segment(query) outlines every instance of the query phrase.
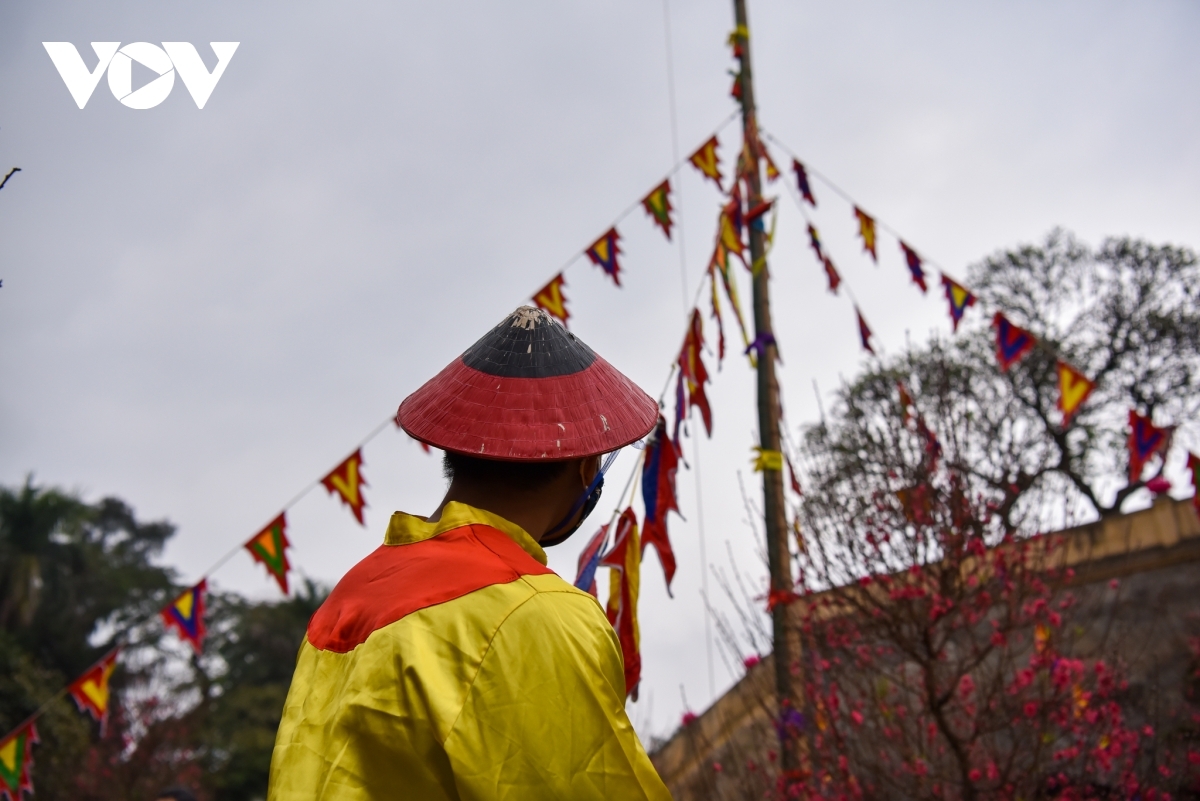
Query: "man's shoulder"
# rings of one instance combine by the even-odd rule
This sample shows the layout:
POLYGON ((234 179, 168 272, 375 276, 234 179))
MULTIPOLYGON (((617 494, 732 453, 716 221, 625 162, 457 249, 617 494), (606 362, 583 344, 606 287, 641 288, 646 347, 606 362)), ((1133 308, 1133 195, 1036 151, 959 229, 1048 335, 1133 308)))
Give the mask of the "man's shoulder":
POLYGON ((561 591, 569 586, 528 554, 502 532, 486 524, 472 523, 442 533, 425 540, 398 545, 382 545, 354 566, 335 587, 330 596, 310 620, 307 633, 309 644, 320 650, 347 652, 362 644, 374 632, 395 623, 416 612, 449 603, 491 586, 511 584, 522 579, 537 580, 528 587, 535 592, 561 591))

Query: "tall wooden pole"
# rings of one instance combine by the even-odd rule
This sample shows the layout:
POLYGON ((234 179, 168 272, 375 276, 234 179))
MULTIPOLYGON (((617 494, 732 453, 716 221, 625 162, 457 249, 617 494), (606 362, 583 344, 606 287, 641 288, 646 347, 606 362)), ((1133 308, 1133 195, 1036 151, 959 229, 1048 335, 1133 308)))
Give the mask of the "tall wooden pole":
MULTIPOLYGON (((760 446, 763 451, 781 452, 779 388, 776 375, 777 348, 774 343, 769 288, 769 272, 765 258, 765 235, 761 225, 751 225, 749 232, 749 247, 752 265, 756 268, 753 280, 753 300, 756 341, 766 343, 757 354, 757 394, 760 446)), ((765 469, 763 473, 763 507, 771 589, 773 594, 789 592, 793 589, 782 470, 765 469)), ((754 85, 751 64, 751 48, 745 0, 734 0, 736 27, 735 34, 740 44, 740 69, 743 139, 751 154, 746 164, 747 204, 752 209, 762 201, 754 85)), ((791 671, 799 658, 799 641, 788 619, 788 603, 778 603, 773 608, 773 658, 777 699, 781 714, 786 704, 797 710, 800 702, 791 671)), ((781 748, 782 769, 790 771, 800 768, 799 743, 794 741, 781 748)))

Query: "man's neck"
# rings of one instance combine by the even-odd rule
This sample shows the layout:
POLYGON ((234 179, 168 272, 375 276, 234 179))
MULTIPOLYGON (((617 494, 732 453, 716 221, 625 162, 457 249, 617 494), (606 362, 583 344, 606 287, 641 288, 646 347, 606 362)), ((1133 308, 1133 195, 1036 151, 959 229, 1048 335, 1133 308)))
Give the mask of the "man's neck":
POLYGON ((438 508, 427 519, 432 522, 439 520, 447 504, 452 501, 468 505, 497 515, 517 525, 530 535, 535 541, 539 541, 552 527, 559 523, 560 513, 546 504, 544 493, 511 491, 511 490, 498 491, 492 488, 465 486, 458 481, 453 481, 438 508))

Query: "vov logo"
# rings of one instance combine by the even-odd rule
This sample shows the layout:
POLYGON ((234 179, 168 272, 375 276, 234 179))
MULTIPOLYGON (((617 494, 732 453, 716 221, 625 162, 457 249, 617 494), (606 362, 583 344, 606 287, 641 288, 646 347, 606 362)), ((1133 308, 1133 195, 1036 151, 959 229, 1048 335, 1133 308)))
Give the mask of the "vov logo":
POLYGON ((149 109, 162 103, 172 91, 177 71, 199 109, 203 109, 240 42, 209 42, 217 58, 217 64, 210 74, 194 46, 187 42, 163 42, 161 47, 145 42, 133 42, 122 47, 120 42, 92 42, 91 46, 98 59, 98 65, 90 72, 75 46, 68 42, 42 42, 79 109, 84 108, 107 69, 109 89, 123 105, 136 109, 149 109), (132 66, 135 61, 159 75, 136 90, 132 90, 132 66))

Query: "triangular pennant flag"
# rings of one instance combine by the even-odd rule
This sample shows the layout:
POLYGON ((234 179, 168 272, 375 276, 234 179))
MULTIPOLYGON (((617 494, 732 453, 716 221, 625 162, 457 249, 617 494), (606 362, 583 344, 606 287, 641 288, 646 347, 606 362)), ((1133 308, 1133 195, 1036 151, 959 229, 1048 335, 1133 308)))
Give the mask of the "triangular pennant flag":
POLYGON ((823 261, 825 256, 818 230, 809 222, 807 229, 810 241, 810 245, 816 254, 818 261, 823 261))
POLYGON ((110 689, 110 678, 115 669, 119 648, 115 648, 78 678, 69 686, 68 691, 80 710, 89 714, 100 724, 100 735, 104 736, 107 724, 111 694, 110 689))
POLYGON ((290 544, 286 536, 286 513, 281 513, 272 522, 246 542, 244 546, 251 554, 255 560, 263 564, 269 572, 276 580, 284 594, 288 594, 288 576, 290 565, 286 551, 290 544))
POLYGON ((975 305, 976 297, 970 291, 942 272, 941 280, 949 306, 949 313, 952 320, 952 329, 955 333, 967 307, 975 305))
POLYGON ((919 255, 904 242, 900 240, 899 244, 905 257, 906 263, 909 269, 913 283, 919 286, 923 293, 927 293, 927 286, 924 273, 922 260, 919 255))
POLYGON ((559 273, 545 286, 534 295, 533 300, 536 305, 561 322, 566 326, 570 315, 566 305, 567 300, 562 290, 565 286, 565 280, 563 274, 559 273))
POLYGON ((723 192, 722 177, 719 167, 720 161, 717 153, 718 141, 715 135, 698 148, 689 158, 690 163, 694 166, 706 177, 712 180, 723 192))
POLYGON ((620 287, 618 256, 620 252, 618 242, 620 238, 615 227, 610 229, 585 251, 589 259, 595 264, 603 269, 612 279, 616 285, 620 287))
POLYGON ((1028 331, 1015 325, 1002 312, 997 312, 993 319, 993 325, 996 329, 996 351, 1001 370, 1005 372, 1014 364, 1021 360, 1032 348, 1036 341, 1033 335, 1028 331))
POLYGON ((731 271, 727 251, 722 243, 718 242, 709 265, 709 271, 719 274, 726 296, 730 304, 742 335, 743 345, 749 345, 750 341, 748 330, 741 307, 736 278, 731 271))
POLYGON ((734 79, 730 91, 730 96, 740 102, 742 98, 743 91, 742 80, 742 73, 740 70, 736 72, 729 70, 734 79))
POLYGON ((675 482, 679 456, 676 446, 667 435, 666 420, 660 415, 652 440, 646 448, 642 471, 642 492, 645 509, 645 514, 641 546, 643 553, 648 545, 654 547, 664 571, 668 595, 671 595, 671 583, 676 570, 676 561, 668 535, 667 515, 670 510, 679 513, 676 495, 675 482))
POLYGON ((361 447, 352 454, 325 477, 321 480, 323 485, 331 494, 337 494, 350 509, 359 523, 365 526, 363 511, 366 505, 362 488, 368 485, 361 473, 362 461, 361 447))
POLYGON ((673 207, 670 201, 670 186, 669 179, 664 181, 647 195, 642 201, 643 208, 663 231, 667 238, 671 240, 671 229, 673 222, 671 218, 673 207))
POLYGON ((741 234, 741 215, 739 210, 726 206, 721 213, 719 221, 719 241, 727 251, 744 259, 745 247, 741 234))
POLYGON ((587 544, 579 556, 577 562, 577 576, 574 586, 598 598, 597 586, 595 576, 607 541, 608 525, 606 524, 600 528, 587 544))
POLYGON ((855 205, 854 212, 859 224, 859 234, 863 241, 864 251, 869 253, 873 260, 877 261, 876 246, 876 224, 874 219, 855 205))
POLYGON ((1188 451, 1187 458, 1187 465, 1189 477, 1193 488, 1192 504, 1198 516, 1200 514, 1200 459, 1194 454, 1188 451))
POLYGON ((1066 428, 1079 408, 1095 388, 1095 383, 1089 379, 1081 372, 1064 361, 1060 360, 1056 363, 1059 383, 1059 394, 1057 407, 1062 413, 1062 427, 1066 428))
POLYGON ((797 180, 797 187, 803 199, 815 208, 817 204, 813 195, 806 169, 802 163, 794 159, 792 163, 792 168, 797 180))
POLYGON ((789 481, 791 488, 798 496, 802 496, 803 492, 796 472, 793 466, 789 455, 785 454, 785 460, 788 473, 789 481))
POLYGON ((827 276, 828 282, 828 288, 829 292, 836 295, 838 292, 838 288, 841 282, 840 275, 836 269, 831 259, 827 255, 823 259, 823 266, 827 276))
POLYGON ((641 668, 640 649, 640 635, 637 612, 640 581, 641 550, 636 519, 632 508, 627 508, 617 521, 613 547, 602 559, 602 566, 612 568, 606 613, 616 632, 623 656, 626 696, 631 696, 636 700, 641 668))
POLYGON ((1134 483, 1140 481, 1144 466, 1155 453, 1161 453, 1165 456, 1166 447, 1169 441, 1170 429, 1154 426, 1150 418, 1139 414, 1131 409, 1129 415, 1130 434, 1128 440, 1129 458, 1129 482, 1134 483))
POLYGON ((739 256, 745 262, 745 246, 743 240, 742 233, 745 223, 742 205, 742 198, 739 184, 735 183, 729 194, 729 201, 722 207, 719 219, 718 241, 722 243, 728 252, 739 256))
POLYGON ((35 722, 31 720, 0 740, 0 798, 4 801, 21 801, 24 793, 33 794, 31 770, 33 763, 32 751, 33 745, 39 743, 35 722))
MULTIPOLYGON (((698 309, 693 309, 691 320, 685 340, 678 359, 680 379, 686 389, 688 406, 699 408, 707 433, 711 438, 712 430, 712 416, 711 407, 706 395, 705 384, 709 382, 709 377, 702 358, 704 343, 702 319, 698 309)), ((681 421, 676 419, 676 439, 678 439, 678 428, 681 421)))
POLYGON ((766 176, 769 182, 775 182, 781 176, 781 172, 776 165, 764 145, 760 142, 759 147, 765 162, 766 172, 766 176))
POLYGON ((723 322, 720 307, 718 284, 717 276, 715 274, 714 267, 710 264, 709 271, 711 294, 711 315, 716 321, 718 332, 718 370, 720 370, 726 350, 723 322))
POLYGON ((204 619, 205 611, 205 594, 207 590, 206 580, 201 580, 198 584, 185 591, 160 612, 167 627, 175 629, 181 638, 190 643, 197 654, 201 653, 206 630, 204 619))
POLYGON ((875 356, 875 352, 869 341, 873 335, 864 318, 857 306, 855 306, 860 337, 863 349, 875 356))

